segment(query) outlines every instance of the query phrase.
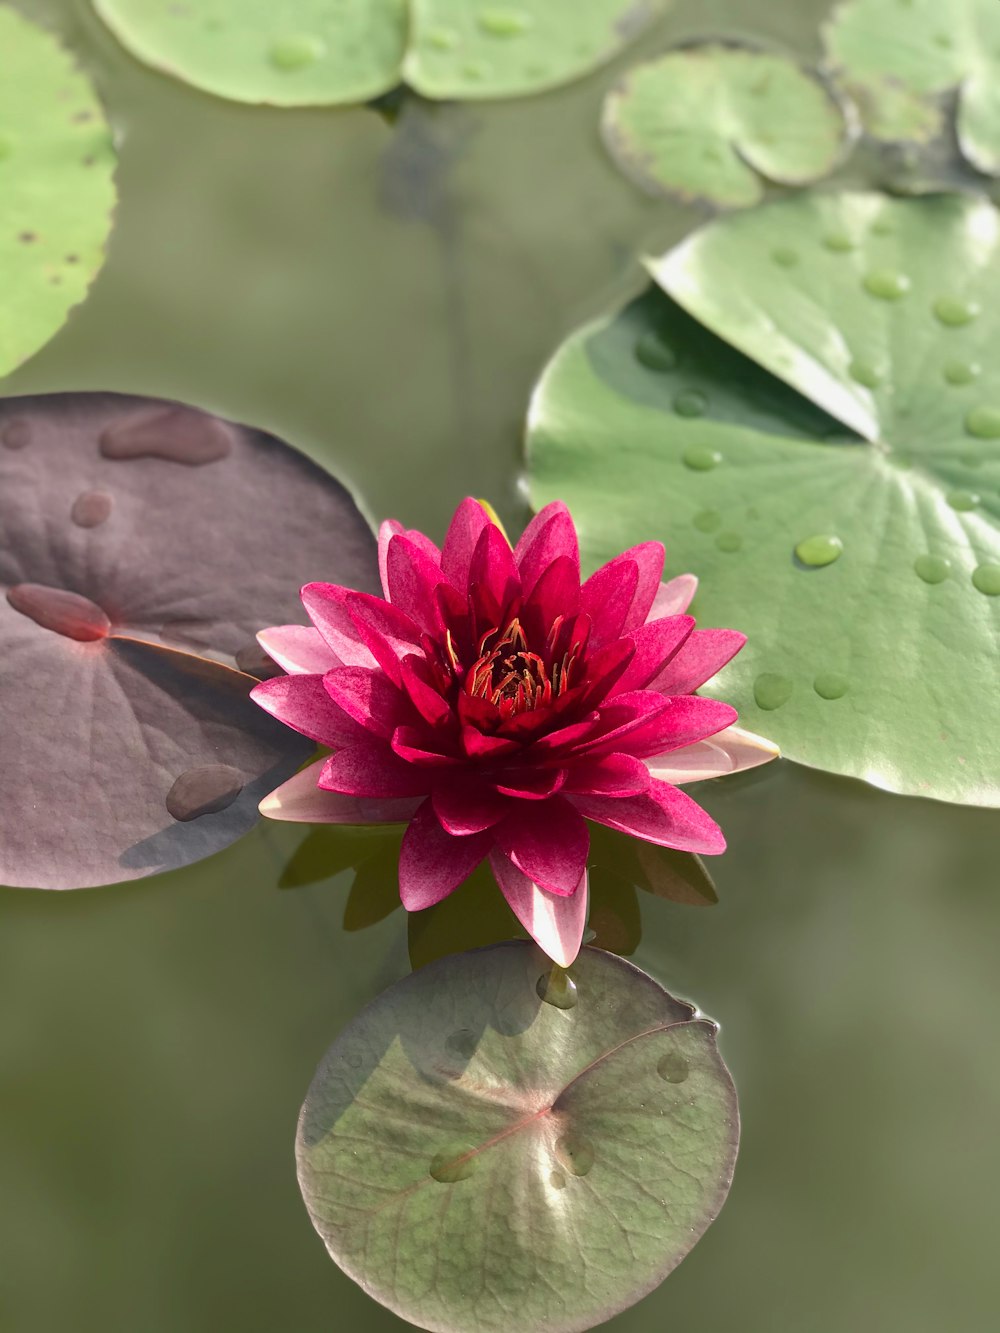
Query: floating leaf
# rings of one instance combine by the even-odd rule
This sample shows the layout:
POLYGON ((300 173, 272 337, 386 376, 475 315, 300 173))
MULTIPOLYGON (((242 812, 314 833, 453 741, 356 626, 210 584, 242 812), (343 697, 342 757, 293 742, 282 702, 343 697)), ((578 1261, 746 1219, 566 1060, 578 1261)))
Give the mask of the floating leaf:
POLYGON ((643 537, 666 541, 669 567, 700 575, 699 620, 745 629, 750 644, 708 688, 738 706, 744 725, 777 740, 787 757, 900 791, 973 804, 1000 805, 1000 697, 995 687, 1000 595, 1000 368, 992 351, 1000 329, 1000 219, 990 204, 953 196, 897 201, 875 194, 816 194, 717 220, 652 266, 656 278, 708 331, 661 293, 650 294, 617 316, 578 332, 555 357, 535 395, 530 430, 531 495, 538 506, 558 495, 574 508, 591 565, 643 537))
MULTIPOLYGON (((845 0, 834 12, 824 32, 828 55, 849 88, 858 91, 863 108, 867 107, 866 128, 875 136, 899 137, 900 90, 924 97, 930 102, 943 93, 957 92, 957 133, 962 152, 975 167, 989 174, 1000 174, 1000 7, 993 0, 845 0)), ((901 124, 913 124, 911 115, 901 124)))
POLYGON ((840 102, 818 74, 782 56, 736 46, 714 43, 678 49, 629 71, 605 101, 602 132, 610 152, 626 175, 651 193, 669 193, 686 200, 700 199, 726 208, 757 204, 765 192, 760 177, 779 184, 802 185, 829 174, 842 153, 850 133, 840 102))
POLYGON ((586 948, 567 974, 549 975, 548 962, 533 946, 516 941, 434 962, 390 988, 353 1021, 327 1053, 305 1101, 297 1143, 300 1184, 314 1224, 337 1262, 376 1299, 421 1328, 461 1333, 509 1330, 513 1310, 522 1333, 568 1333, 589 1328, 630 1305, 659 1283, 691 1249, 722 1206, 731 1179, 739 1130, 735 1092, 716 1048, 715 1029, 634 967, 608 954, 586 948))
POLYGON ((587 0, 519 0, 515 4, 469 3, 465 0, 301 0, 291 9, 260 0, 202 0, 150 5, 147 0, 94 0, 95 8, 127 48, 141 60, 202 89, 233 100, 288 105, 350 103, 377 97, 403 81, 430 98, 474 98, 515 96, 566 83, 611 58, 664 7, 668 0, 587 0))
POLYGON ((281 441, 178 404, 102 394, 71 394, 0 401, 0 644, 4 665, 0 694, 4 760, 0 773, 0 883, 65 889, 126 879, 189 863, 230 843, 255 822, 257 801, 306 757, 311 744, 266 717, 247 697, 254 680, 236 668, 257 662, 256 628, 299 618, 298 586, 316 576, 370 588, 374 578, 374 539, 350 497, 338 483, 281 441))
POLYGON ((115 163, 109 128, 91 87, 53 38, 5 5, 0 5, 0 274, 4 275, 0 310, 0 377, 5 376, 49 340, 82 298, 101 264, 115 198, 112 176, 115 163))

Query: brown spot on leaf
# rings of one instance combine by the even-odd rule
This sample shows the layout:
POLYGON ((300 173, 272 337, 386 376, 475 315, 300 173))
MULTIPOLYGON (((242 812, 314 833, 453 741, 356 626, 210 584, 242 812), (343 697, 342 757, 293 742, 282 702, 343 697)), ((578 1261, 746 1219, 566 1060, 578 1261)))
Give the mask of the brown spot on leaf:
POLYGON ((32 433, 30 422, 23 418, 15 418, 4 425, 0 433, 0 439, 6 448, 12 450, 21 450, 31 443, 32 433))
POLYGON ((32 231, 27 230, 20 232, 18 238, 21 243, 28 244, 34 243, 38 238, 38 234, 32 231))
POLYGON ((167 810, 176 821, 185 822, 226 809, 238 797, 244 786, 244 778, 240 771, 229 765, 214 764, 196 767, 187 770, 176 779, 166 797, 167 810))
POLYGON ((88 491, 80 494, 75 500, 71 509, 71 519, 80 528, 91 528, 99 526, 107 520, 113 508, 113 498, 109 493, 98 491, 88 491))
POLYGON ((191 466, 198 466, 217 461, 232 452, 233 444, 230 428, 221 420, 196 410, 180 406, 164 406, 113 422, 100 436, 100 451, 106 458, 120 460, 153 457, 191 466))
POLYGON ((103 639, 110 633, 111 623, 103 609, 87 597, 70 591, 31 583, 23 583, 8 589, 7 601, 16 610, 42 627, 72 639, 85 642, 103 639))

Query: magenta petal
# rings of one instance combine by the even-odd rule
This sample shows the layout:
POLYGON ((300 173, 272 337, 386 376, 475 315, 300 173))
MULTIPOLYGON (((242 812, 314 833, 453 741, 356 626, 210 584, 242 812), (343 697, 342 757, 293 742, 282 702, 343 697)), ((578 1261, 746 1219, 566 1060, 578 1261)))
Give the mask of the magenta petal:
POLYGON ((684 695, 692 692, 719 672, 742 648, 746 642, 746 636, 737 631, 724 629, 708 629, 694 631, 673 658, 650 680, 648 688, 666 695, 684 695))
POLYGON ((490 523, 489 517, 481 504, 476 499, 466 498, 459 505, 449 527, 441 552, 441 567, 444 574, 456 588, 467 589, 469 581, 469 573, 473 554, 482 532, 490 523))
POLYGON ((649 615, 660 587, 665 555, 663 544, 657 541, 650 541, 636 546, 623 553, 624 557, 632 559, 638 567, 638 580, 634 600, 624 623, 623 632, 632 632, 645 622, 649 615))
POLYGON ((301 600, 313 623, 341 662, 347 665, 374 666, 375 659, 361 638, 349 614, 347 604, 348 598, 356 595, 353 590, 331 584, 314 582, 305 585, 301 590, 301 600))
POLYGON ((464 881, 488 854, 494 839, 489 831, 456 838, 443 830, 434 813, 431 800, 427 798, 422 804, 408 827, 402 843, 399 866, 400 895, 404 906, 411 911, 422 910, 442 900, 464 881))
POLYGON ((642 794, 649 788, 651 779, 647 765, 631 756, 623 753, 613 753, 600 758, 578 760, 570 767, 564 790, 566 794, 630 796, 642 794))
POLYGON ((552 562, 559 556, 567 556, 573 561, 579 575, 579 548, 575 526, 567 508, 562 502, 555 501, 544 507, 528 525, 514 549, 514 558, 525 594, 529 594, 537 581, 552 562))
POLYGON ((674 787, 653 779, 647 792, 640 796, 620 798, 608 796, 576 796, 572 798, 578 812, 588 818, 655 844, 681 850, 707 854, 719 854, 725 850, 725 840, 717 824, 688 796, 674 787))
POLYGON ((451 767, 464 762, 448 752, 443 744, 440 750, 434 748, 438 739, 426 729, 400 725, 392 734, 391 743, 392 749, 400 758, 408 763, 424 767, 451 767))
POLYGON ((422 672, 420 662, 415 659, 405 659, 401 665, 402 686, 416 709, 425 720, 434 727, 444 726, 452 716, 452 709, 438 691, 423 678, 426 666, 422 672))
POLYGON ((406 614, 385 600, 363 593, 351 593, 346 600, 346 608, 359 638, 369 650, 375 660, 395 684, 400 684, 399 662, 408 655, 424 656, 419 629, 406 614))
POLYGON ((682 649, 694 630, 695 620, 688 616, 675 616, 640 625, 631 636, 635 646, 635 652, 630 663, 609 693, 613 695, 647 688, 649 684, 682 649))
POLYGON ((391 603, 410 618, 418 628, 432 635, 442 634, 444 629, 439 600, 435 595, 435 589, 445 580, 440 568, 426 552, 409 538, 397 534, 390 540, 386 559, 387 577, 391 603))
POLYGON ((425 555, 440 568, 441 553, 435 544, 422 533, 414 529, 407 529, 397 520, 390 519, 383 522, 380 526, 378 542, 378 555, 381 583, 386 600, 390 600, 388 585, 387 557, 389 544, 394 536, 400 535, 405 537, 422 550, 425 555))
POLYGON ((324 686, 325 677, 311 674, 298 674, 278 677, 262 682, 252 689, 251 698, 266 711, 288 726, 323 745, 335 746, 352 742, 365 732, 333 703, 324 686))
POLYGON ((418 798, 392 799, 376 799, 360 798, 323 790, 316 783, 325 761, 319 761, 302 770, 272 792, 260 802, 259 813, 270 819, 293 822, 346 824, 364 824, 406 822, 413 816, 420 803, 418 798))
POLYGON ((634 561, 619 557, 599 569, 583 584, 580 602, 581 609, 592 621, 592 643, 596 648, 617 640, 621 636, 625 622, 634 601, 639 580, 639 569, 634 561))
POLYGON ((565 784, 567 776, 566 770, 559 768, 549 768, 536 767, 519 769, 515 768, 502 771, 494 780, 495 789, 503 795, 528 800, 543 800, 557 793, 565 784))
POLYGON ((412 707, 402 693, 377 668, 343 667, 329 672, 322 680, 328 696, 350 717, 368 731, 388 738, 397 726, 410 720, 412 716, 412 707))
POLYGON ((610 746, 600 742, 586 748, 606 753, 608 748, 627 753, 641 759, 665 753, 707 738, 732 725, 737 719, 736 710, 722 702, 693 695, 669 697, 653 695, 652 697, 664 699, 668 706, 665 710, 652 715, 638 726, 618 735, 610 746))
POLYGON ((435 814, 442 827, 453 836, 465 836, 483 831, 496 825, 510 811, 510 801, 500 796, 485 783, 470 778, 469 774, 464 773, 454 780, 436 781, 432 797, 435 814))
POLYGON ((560 755, 571 753, 578 746, 601 730, 601 714, 593 710, 580 720, 550 732, 540 737, 532 743, 529 753, 533 756, 544 756, 548 761, 560 755))
POLYGON ((291 674, 321 674, 343 663, 315 627, 291 624, 271 627, 258 633, 257 639, 263 649, 282 669, 291 674))
POLYGON ((521 871, 503 854, 495 850, 490 855, 490 864, 498 884, 516 917, 542 950, 560 966, 567 967, 575 960, 580 949, 587 915, 588 897, 587 875, 585 870, 573 894, 567 895, 553 894, 540 887, 521 871))
POLYGON ((495 831, 497 844, 518 868, 536 883, 554 893, 566 895, 575 890, 585 869, 589 843, 589 835, 584 821, 568 800, 557 795, 545 801, 520 803, 495 831))
POLYGON ((466 724, 461 727, 461 741, 464 752, 471 759, 494 759, 511 755, 524 748, 516 741, 503 737, 484 734, 472 725, 466 724))
POLYGON ((473 598, 485 596, 492 603, 502 609, 508 608, 521 591, 521 582, 510 546, 499 528, 490 522, 481 532, 474 551, 469 570, 469 593, 473 598))
POLYGON ((385 743, 373 741, 367 744, 355 744, 339 750, 324 762, 318 784, 326 790, 362 797, 396 798, 426 795, 429 788, 427 775, 398 757, 385 743))
POLYGON ((686 612, 697 590, 698 580, 694 574, 682 574, 669 581, 661 583, 655 594, 652 605, 647 616, 648 621, 686 612))
POLYGON ((608 753, 618 750, 631 751, 631 747, 624 744, 624 738, 658 718, 668 711, 671 702, 660 695, 647 691, 638 691, 621 694, 600 707, 599 722, 581 742, 574 747, 574 752, 580 756, 597 752, 608 753))
POLYGON ((538 642, 543 642, 557 616, 569 619, 577 615, 580 609, 579 564, 567 556, 558 556, 545 570, 537 580, 529 596, 525 599, 523 617, 530 634, 537 636, 538 642))

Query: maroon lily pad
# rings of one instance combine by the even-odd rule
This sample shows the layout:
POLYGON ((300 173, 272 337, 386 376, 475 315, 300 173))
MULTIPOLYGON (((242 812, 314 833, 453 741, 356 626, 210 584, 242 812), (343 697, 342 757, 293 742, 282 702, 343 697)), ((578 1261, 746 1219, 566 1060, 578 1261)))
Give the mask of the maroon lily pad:
POLYGON ((253 637, 259 627, 302 619, 297 587, 320 576, 370 591, 378 585, 374 537, 346 489, 307 459, 274 437, 175 403, 107 394, 66 394, 0 401, 0 709, 4 757, 0 772, 0 883, 60 889, 125 880, 191 863, 229 844, 253 825, 258 799, 299 766, 312 746, 261 712, 247 695, 266 662, 253 637))

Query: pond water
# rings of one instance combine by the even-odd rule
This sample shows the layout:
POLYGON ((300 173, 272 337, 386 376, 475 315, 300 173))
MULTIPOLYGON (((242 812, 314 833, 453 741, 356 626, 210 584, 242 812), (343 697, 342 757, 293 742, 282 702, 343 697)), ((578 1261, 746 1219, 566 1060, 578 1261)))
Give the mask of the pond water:
MULTIPOLYGON (((277 111, 224 104, 137 66, 73 0, 37 0, 20 7, 59 29, 95 79, 121 135, 120 205, 108 263, 86 304, 43 352, 0 386, 4 394, 102 388, 175 397, 272 430, 312 454, 353 487, 367 513, 439 531, 461 495, 487 495, 515 528, 524 518, 517 465, 527 395, 547 356, 576 324, 643 286, 636 255, 661 250, 699 220, 695 212, 642 197, 606 161, 596 135, 598 109, 615 67, 556 94, 493 106, 406 107, 394 128, 370 111, 277 111)), ((625 1333, 877 1333, 985 1333, 996 1326, 995 1185, 999 1173, 1000 1070, 995 1059, 1000 814, 905 799, 782 763, 698 793, 729 834, 730 851, 713 865, 722 902, 712 910, 675 906, 642 894, 642 936, 634 961, 722 1023, 722 1047, 739 1086, 745 1131, 734 1189, 718 1223, 661 1289, 608 1325, 625 1333)), ((296 1115, 317 1061, 346 1020, 409 967, 406 918, 400 909, 364 929, 344 929, 349 874, 288 873, 308 831, 268 825, 204 864, 148 881, 69 895, 0 890, 0 1329, 14 1333, 316 1333, 336 1327, 375 1333, 406 1326, 366 1298, 328 1259, 299 1198, 292 1157, 296 1115)), ((685 0, 642 41, 646 51, 703 31, 747 31, 815 52, 819 0, 685 0)))

